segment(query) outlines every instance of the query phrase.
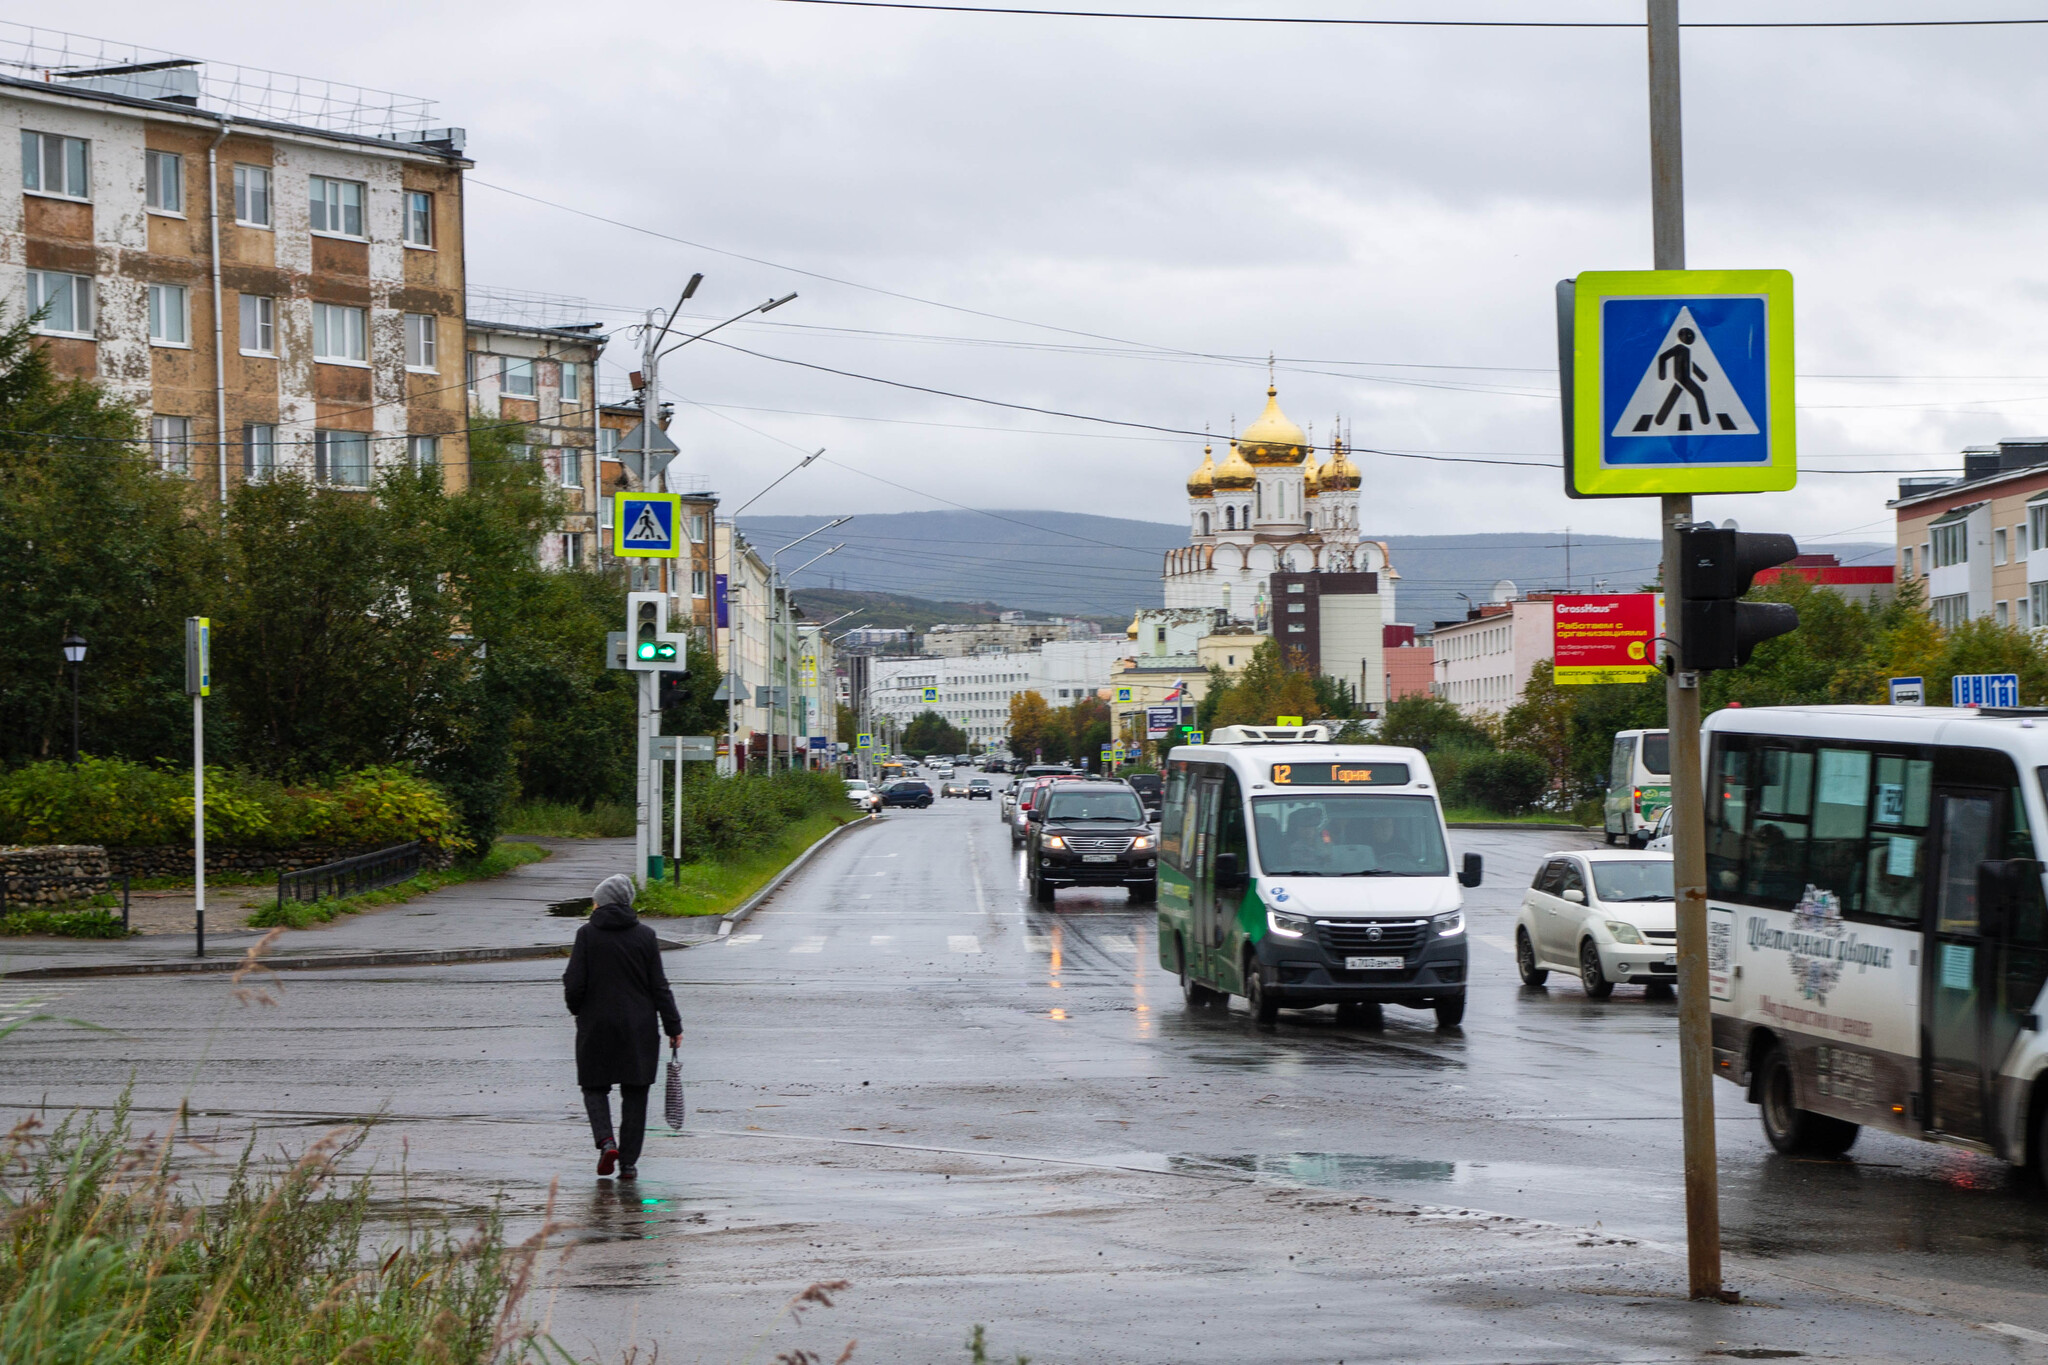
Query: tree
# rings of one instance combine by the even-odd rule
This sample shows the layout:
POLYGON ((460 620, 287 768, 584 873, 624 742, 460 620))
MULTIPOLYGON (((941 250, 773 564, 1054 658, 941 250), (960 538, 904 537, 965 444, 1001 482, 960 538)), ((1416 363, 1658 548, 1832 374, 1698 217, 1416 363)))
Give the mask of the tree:
POLYGON ((1025 691, 1013 695, 1009 701, 1008 734, 1011 754, 1029 759, 1045 751, 1052 729, 1051 710, 1043 696, 1035 691, 1025 691))
POLYGON ((920 759, 935 753, 950 755, 966 752, 967 738, 964 732, 933 711, 924 711, 912 720, 904 730, 900 743, 902 751, 920 759))
POLYGON ((1492 735, 1486 726, 1465 715, 1456 705, 1434 695, 1414 694, 1389 703, 1379 727, 1378 738, 1381 743, 1418 749, 1426 753, 1457 748, 1487 750, 1493 747, 1492 735))
POLYGON ((1259 644, 1234 682, 1228 683, 1212 709, 1210 728, 1239 724, 1273 725, 1279 716, 1300 716, 1306 721, 1324 716, 1313 678, 1306 670, 1285 665, 1277 643, 1268 638, 1259 644))

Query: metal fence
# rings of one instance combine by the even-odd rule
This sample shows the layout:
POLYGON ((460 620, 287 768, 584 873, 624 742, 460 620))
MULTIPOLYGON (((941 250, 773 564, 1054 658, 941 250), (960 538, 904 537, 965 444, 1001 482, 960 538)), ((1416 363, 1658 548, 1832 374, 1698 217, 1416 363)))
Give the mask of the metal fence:
POLYGON ((298 871, 279 871, 278 902, 280 908, 287 900, 312 901, 357 895, 410 879, 422 869, 423 845, 417 841, 298 871))

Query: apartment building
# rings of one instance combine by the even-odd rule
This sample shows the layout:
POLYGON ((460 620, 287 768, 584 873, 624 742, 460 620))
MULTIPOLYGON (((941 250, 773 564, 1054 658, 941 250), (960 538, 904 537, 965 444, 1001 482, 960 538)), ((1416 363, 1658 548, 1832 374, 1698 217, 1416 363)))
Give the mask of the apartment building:
POLYGON ((566 568, 594 567, 600 562, 596 492, 598 411, 594 390, 597 363, 605 344, 596 324, 567 327, 544 327, 469 317, 463 379, 471 411, 481 418, 521 425, 526 439, 515 446, 514 457, 536 460, 547 482, 562 494, 565 510, 561 527, 542 542, 540 557, 544 564, 566 568))
POLYGON ((1109 639, 1046 642, 1034 650, 983 654, 965 657, 873 658, 870 667, 870 690, 867 711, 877 725, 892 726, 896 735, 921 713, 931 710, 962 729, 975 744, 1001 746, 1008 735, 1009 699, 1026 691, 1036 692, 1054 709, 1104 692, 1119 655, 1129 652, 1127 640, 1109 639), (932 701, 925 700, 927 689, 935 691, 932 701))
POLYGON ((2048 439, 2029 439, 1965 449, 1965 471, 1961 479, 1919 478, 1901 480, 1894 501, 1898 582, 1920 581, 1931 616, 1947 627, 1981 616, 2027 629, 2048 625, 2048 439))
POLYGON ((0 294, 13 316, 39 312, 42 344, 60 373, 96 380, 144 414, 156 465, 219 499, 239 481, 291 469, 337 489, 368 489, 380 470, 402 464, 439 465, 451 487, 465 483, 466 401, 457 353, 463 349, 463 130, 424 127, 426 102, 233 69, 215 80, 205 63, 179 58, 94 65, 49 58, 16 42, 9 68, 43 70, 42 80, 0 75, 0 145, 17 150, 20 194, 0 199, 0 294))
POLYGON ((1551 593, 1533 593, 1519 600, 1488 603, 1472 608, 1464 621, 1437 622, 1428 642, 1433 654, 1436 695, 1452 702, 1469 715, 1502 713, 1518 701, 1537 663, 1553 659, 1554 623, 1551 593))

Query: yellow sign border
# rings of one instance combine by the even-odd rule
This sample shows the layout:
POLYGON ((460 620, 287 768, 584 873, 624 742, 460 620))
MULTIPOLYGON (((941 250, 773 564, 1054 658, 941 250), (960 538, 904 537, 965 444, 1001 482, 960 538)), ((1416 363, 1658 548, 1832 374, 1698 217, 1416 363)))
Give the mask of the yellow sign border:
POLYGON ((612 554, 621 558, 680 558, 684 537, 679 494, 632 492, 622 490, 614 493, 612 554), (629 499, 636 503, 666 502, 671 510, 672 539, 668 550, 631 549, 625 546, 626 519, 625 504, 629 499))
POLYGON ((1576 498, 1789 491, 1797 482, 1794 383, 1793 279, 1786 270, 1686 270, 1682 271, 1587 271, 1574 281, 1573 310, 1571 448, 1568 455, 1567 489, 1576 498), (1735 468, 1686 466, 1603 468, 1604 406, 1602 399, 1602 301, 1615 298, 1693 298, 1709 296, 1761 297, 1765 301, 1767 346, 1766 381, 1769 463, 1735 468))

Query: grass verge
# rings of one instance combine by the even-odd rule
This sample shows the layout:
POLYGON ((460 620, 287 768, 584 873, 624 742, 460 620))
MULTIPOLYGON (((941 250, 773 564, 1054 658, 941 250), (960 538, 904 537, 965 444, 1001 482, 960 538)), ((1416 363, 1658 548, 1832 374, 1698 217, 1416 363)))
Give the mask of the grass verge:
POLYGON ((1444 813, 1446 823, 1503 823, 1576 827, 1578 823, 1570 813, 1548 812, 1533 812, 1516 815, 1505 815, 1475 807, 1446 807, 1444 813))
POLYGON ((51 935, 90 939, 120 939, 129 936, 117 912, 98 906, 80 909, 40 908, 13 910, 0 917, 0 935, 51 935))
POLYGON ((357 896, 308 902, 287 901, 280 905, 273 902, 249 915, 247 925, 262 928, 276 927, 303 928, 372 907, 401 903, 414 897, 450 885, 501 876, 519 866, 545 858, 548 851, 535 844, 500 839, 482 859, 458 863, 445 871, 426 871, 409 880, 357 896))
POLYGON ((520 801, 509 805, 500 823, 500 833, 542 837, 628 837, 635 833, 634 809, 630 806, 611 802, 599 803, 587 811, 574 804, 539 801, 520 801))
POLYGON ((649 883, 642 891, 635 905, 641 915, 651 917, 675 917, 717 915, 731 911, 765 885, 809 847, 837 827, 860 818, 850 811, 823 811, 792 824, 771 844, 723 859, 710 859, 684 864, 672 879, 649 883))

